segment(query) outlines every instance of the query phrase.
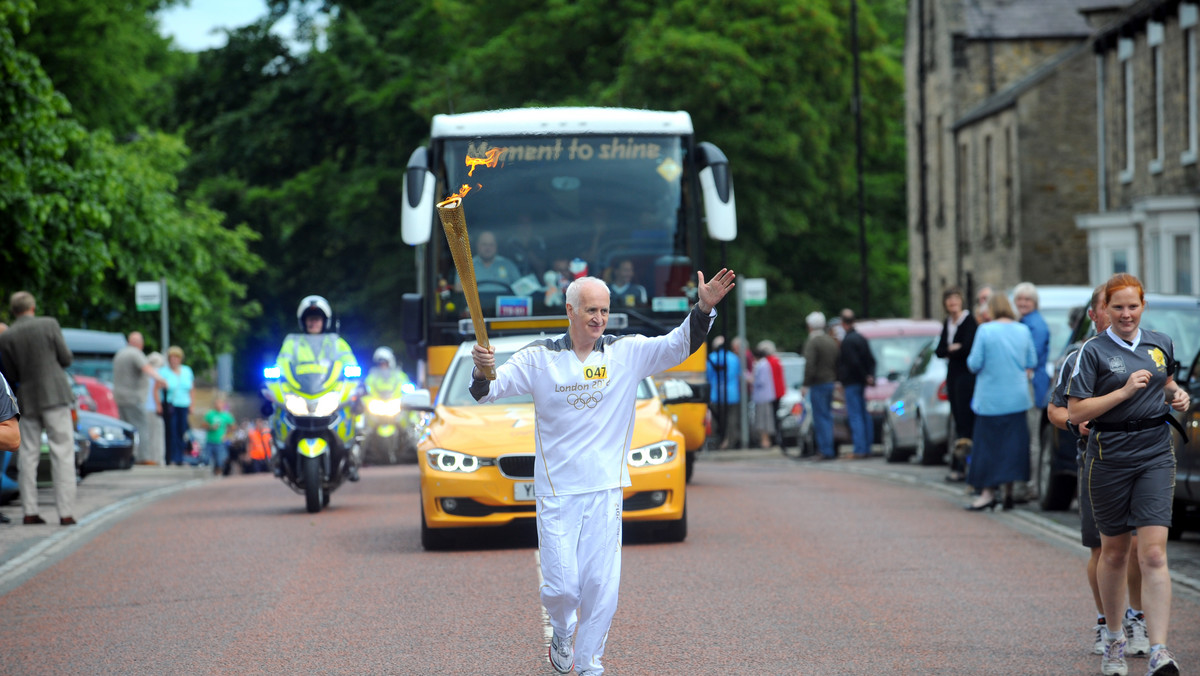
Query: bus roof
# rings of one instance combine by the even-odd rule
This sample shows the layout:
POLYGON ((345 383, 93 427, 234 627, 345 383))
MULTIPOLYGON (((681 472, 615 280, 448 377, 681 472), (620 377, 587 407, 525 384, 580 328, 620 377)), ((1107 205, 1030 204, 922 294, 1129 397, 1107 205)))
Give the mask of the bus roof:
POLYGON ((670 112, 623 108, 579 107, 554 107, 493 110, 450 115, 441 114, 433 116, 431 138, 470 138, 493 135, 502 136, 553 134, 663 134, 678 135, 694 133, 690 115, 683 111, 670 112))

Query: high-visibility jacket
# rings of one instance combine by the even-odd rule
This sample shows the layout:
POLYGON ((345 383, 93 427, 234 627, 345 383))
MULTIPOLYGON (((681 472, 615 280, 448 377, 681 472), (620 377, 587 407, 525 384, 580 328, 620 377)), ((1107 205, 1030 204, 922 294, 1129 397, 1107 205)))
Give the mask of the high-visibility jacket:
POLYGON ((271 432, 267 429, 263 429, 253 428, 248 431, 247 450, 247 454, 251 460, 266 460, 270 458, 271 454, 271 432))
POLYGON ((357 366, 357 361, 347 342, 335 333, 324 333, 320 334, 288 334, 277 357, 277 365, 280 370, 280 375, 290 386, 300 389, 296 376, 308 373, 316 373, 327 374, 330 379, 338 377, 346 366, 357 366))
POLYGON ((372 367, 364 381, 364 387, 367 393, 386 397, 395 396, 403 386, 412 383, 407 375, 399 368, 389 368, 383 369, 376 367, 372 367))

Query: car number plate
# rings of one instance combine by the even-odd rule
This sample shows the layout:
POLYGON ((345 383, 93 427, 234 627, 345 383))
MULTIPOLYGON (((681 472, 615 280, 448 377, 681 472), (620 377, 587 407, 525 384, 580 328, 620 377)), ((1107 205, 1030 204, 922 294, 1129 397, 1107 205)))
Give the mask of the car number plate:
POLYGON ((516 482, 513 486, 514 501, 532 501, 535 499, 534 482, 516 482))

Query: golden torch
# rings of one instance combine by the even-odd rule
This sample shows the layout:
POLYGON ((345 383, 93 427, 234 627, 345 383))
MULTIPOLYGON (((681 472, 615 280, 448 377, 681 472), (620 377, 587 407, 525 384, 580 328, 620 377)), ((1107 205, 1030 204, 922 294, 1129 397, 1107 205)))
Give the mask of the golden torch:
MULTIPOLYGON (((479 298, 469 238, 462 206, 462 199, 471 188, 464 184, 458 193, 437 204, 437 212, 443 227, 467 304, 478 344, 487 348, 489 343, 479 298)), ((493 367, 482 371, 486 380, 493 380, 497 377, 493 367)))

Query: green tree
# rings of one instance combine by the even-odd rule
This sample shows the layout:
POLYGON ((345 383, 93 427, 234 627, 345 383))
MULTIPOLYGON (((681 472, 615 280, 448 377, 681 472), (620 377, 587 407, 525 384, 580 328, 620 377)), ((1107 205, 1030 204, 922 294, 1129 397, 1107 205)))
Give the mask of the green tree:
POLYGON ((133 288, 136 281, 165 277, 169 279, 173 338, 189 347, 190 362, 200 367, 211 365, 214 353, 231 349, 233 338, 260 309, 256 303, 239 303, 246 290, 233 276, 252 273, 262 263, 247 250, 255 235, 248 227, 224 228, 223 215, 200 203, 179 199, 175 176, 186 164, 187 149, 177 137, 142 130, 125 143, 116 144, 108 131, 90 132, 73 117, 70 103, 53 85, 34 56, 16 47, 13 33, 27 30, 34 7, 30 0, 0 0, 0 71, 9 74, 0 84, 0 159, 0 229, 12 236, 0 253, 0 288, 9 293, 24 288, 36 294, 41 312, 58 317, 63 324, 122 331, 141 328, 152 342, 155 318, 135 314, 133 288))

